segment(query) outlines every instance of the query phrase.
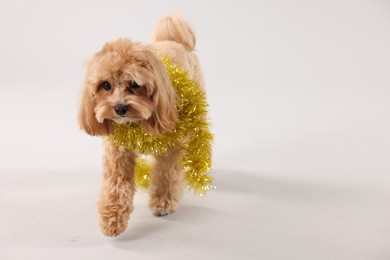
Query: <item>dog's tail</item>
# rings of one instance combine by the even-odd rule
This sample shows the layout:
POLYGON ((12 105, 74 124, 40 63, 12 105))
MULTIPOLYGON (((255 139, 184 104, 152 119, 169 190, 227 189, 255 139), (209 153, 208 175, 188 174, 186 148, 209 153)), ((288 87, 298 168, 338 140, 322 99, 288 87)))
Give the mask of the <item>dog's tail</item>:
POLYGON ((191 27, 181 16, 180 14, 175 14, 164 18, 158 23, 154 35, 154 41, 174 41, 179 43, 184 46, 187 50, 192 51, 194 50, 196 42, 195 36, 191 27))

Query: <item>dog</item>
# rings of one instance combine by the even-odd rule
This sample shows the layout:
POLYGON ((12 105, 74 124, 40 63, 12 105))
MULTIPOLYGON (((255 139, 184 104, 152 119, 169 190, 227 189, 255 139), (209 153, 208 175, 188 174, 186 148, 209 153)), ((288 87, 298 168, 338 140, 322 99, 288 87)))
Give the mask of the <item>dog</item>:
MULTIPOLYGON (((154 34, 154 40, 152 45, 146 45, 123 38, 108 43, 88 61, 86 74, 82 90, 82 95, 78 119, 81 129, 90 135, 108 137, 114 133, 116 125, 126 125, 137 124, 147 134, 158 137, 167 133, 173 133, 182 119, 178 111, 178 104, 180 98, 173 87, 166 68, 159 55, 166 55, 173 63, 178 64, 199 87, 204 90, 204 78, 198 59, 194 51, 196 40, 192 28, 180 15, 172 15, 161 20, 158 24, 154 34)), ((103 183, 97 205, 101 229, 104 235, 114 237, 124 232, 133 209, 132 201, 136 188, 134 177, 137 157, 140 151, 119 145, 107 138, 103 138, 105 152, 103 159, 103 183)), ((154 154, 154 163, 150 175, 150 200, 149 204, 153 214, 157 216, 163 216, 176 211, 183 194, 183 165, 181 161, 185 153, 183 147, 188 138, 182 138, 177 143, 173 143, 162 153, 154 154)))

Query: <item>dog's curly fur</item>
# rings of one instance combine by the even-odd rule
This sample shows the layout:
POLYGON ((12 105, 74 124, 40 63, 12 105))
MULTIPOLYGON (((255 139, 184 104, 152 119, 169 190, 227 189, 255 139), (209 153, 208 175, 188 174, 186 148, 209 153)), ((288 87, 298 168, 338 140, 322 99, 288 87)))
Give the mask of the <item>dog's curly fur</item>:
MULTIPOLYGON (((172 130, 178 122, 177 105, 177 97, 168 77, 163 63, 157 58, 156 53, 163 53, 169 56, 173 62, 181 65, 200 86, 204 88, 204 81, 197 57, 194 53, 195 37, 191 28, 178 14, 162 19, 156 28, 153 45, 149 46, 134 42, 128 39, 120 39, 106 44, 101 51, 97 52, 88 63, 87 73, 85 77, 79 114, 79 121, 81 128, 90 135, 97 136, 106 136, 113 133, 113 123, 139 122, 146 133, 160 134, 172 130)), ((134 175, 136 152, 113 144, 109 141, 104 141, 105 152, 103 162, 104 167, 103 184, 98 202, 98 209, 102 231, 107 236, 116 236, 124 232, 130 215, 133 209, 132 203, 135 190, 134 175)), ((154 215, 161 216, 174 212, 178 207, 183 192, 181 158, 182 152, 181 145, 177 144, 164 154, 155 156, 155 162, 151 174, 150 193, 151 191, 150 206, 154 215)))

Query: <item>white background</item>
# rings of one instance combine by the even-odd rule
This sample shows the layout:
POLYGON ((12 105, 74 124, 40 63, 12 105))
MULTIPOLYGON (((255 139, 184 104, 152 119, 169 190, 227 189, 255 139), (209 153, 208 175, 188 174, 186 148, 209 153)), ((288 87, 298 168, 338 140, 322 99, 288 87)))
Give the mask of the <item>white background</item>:
POLYGON ((133 1, 28 1, 0 0, 0 141, 0 259, 298 259, 383 260, 390 259, 390 118, 390 5, 388 1, 332 1, 133 1), (213 174, 217 188, 201 199, 188 193, 177 213, 164 218, 153 217, 147 206, 147 193, 139 190, 134 203, 135 209, 126 232, 120 238, 110 239, 102 236, 98 227, 95 205, 101 179, 101 142, 99 138, 87 136, 78 129, 76 119, 79 94, 84 72, 83 62, 107 41, 123 36, 149 44, 158 19, 179 10, 193 26, 197 35, 197 51, 205 73, 215 142, 213 174))

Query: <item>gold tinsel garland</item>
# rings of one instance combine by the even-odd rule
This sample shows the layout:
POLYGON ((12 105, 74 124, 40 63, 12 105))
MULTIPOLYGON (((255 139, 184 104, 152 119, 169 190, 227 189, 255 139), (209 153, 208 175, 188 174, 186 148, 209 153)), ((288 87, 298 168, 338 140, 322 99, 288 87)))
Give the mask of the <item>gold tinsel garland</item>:
MULTIPOLYGON (((160 135, 155 135, 143 132, 139 124, 132 123, 122 124, 115 124, 114 134, 108 138, 117 144, 136 151, 142 154, 150 154, 155 155, 162 154, 175 145, 181 144, 185 151, 182 161, 183 166, 185 170, 183 178, 187 183, 189 188, 193 190, 200 195, 205 194, 212 186, 212 179, 206 172, 211 169, 211 144, 213 137, 209 130, 209 123, 207 120, 207 107, 206 96, 204 91, 197 82, 193 80, 188 76, 188 72, 183 69, 178 65, 173 63, 169 57, 160 55, 172 84, 175 89, 178 96, 178 110, 180 121, 174 130, 160 135)), ((141 157, 137 157, 135 181, 139 187, 147 188, 149 185, 151 164, 141 157)))

